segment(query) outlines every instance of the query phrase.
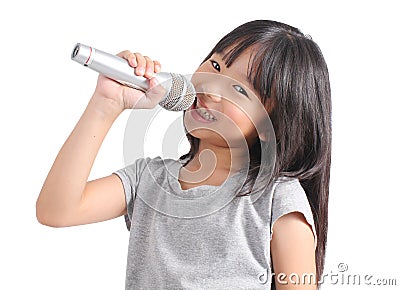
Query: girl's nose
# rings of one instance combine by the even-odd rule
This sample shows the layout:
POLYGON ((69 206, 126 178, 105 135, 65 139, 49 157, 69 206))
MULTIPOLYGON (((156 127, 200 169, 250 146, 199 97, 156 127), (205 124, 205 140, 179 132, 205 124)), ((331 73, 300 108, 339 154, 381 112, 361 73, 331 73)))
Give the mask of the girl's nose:
POLYGON ((207 84, 202 84, 200 88, 200 92, 199 93, 203 94, 207 100, 218 103, 222 100, 222 98, 220 90, 220 86, 214 83, 205 83, 207 84))
POLYGON ((224 89, 229 83, 229 79, 224 76, 217 74, 213 73, 201 72, 196 72, 192 77, 192 81, 196 89, 196 93, 203 95, 205 100, 212 102, 218 103, 222 100, 225 95, 226 89, 224 89))
POLYGON ((218 93, 213 93, 209 92, 211 93, 205 93, 205 95, 207 98, 208 99, 213 102, 217 103, 221 102, 222 98, 218 93))

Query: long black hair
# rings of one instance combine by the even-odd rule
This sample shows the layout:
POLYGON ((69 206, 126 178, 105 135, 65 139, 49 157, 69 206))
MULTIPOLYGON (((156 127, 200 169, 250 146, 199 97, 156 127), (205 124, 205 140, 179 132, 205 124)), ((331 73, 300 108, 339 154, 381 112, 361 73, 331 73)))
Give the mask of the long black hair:
MULTIPOLYGON (((307 195, 313 214, 317 236, 316 259, 317 277, 319 281, 323 270, 327 237, 328 217, 328 204, 331 158, 331 96, 328 70, 323 56, 318 46, 310 37, 305 35, 297 28, 278 22, 266 20, 256 20, 241 25, 221 39, 204 60, 208 60, 215 52, 223 55, 223 59, 228 67, 248 48, 253 47, 254 51, 247 72, 247 78, 259 95, 264 106, 272 99, 273 106, 267 109, 275 133, 276 143, 276 160, 271 182, 280 177, 291 177, 298 178, 307 195)), ((260 164, 260 139, 249 149, 250 157, 249 173, 246 182, 255 182, 260 164)), ((189 153, 183 155, 180 159, 191 158, 198 152, 199 140, 188 133, 187 137, 191 146, 189 153)))

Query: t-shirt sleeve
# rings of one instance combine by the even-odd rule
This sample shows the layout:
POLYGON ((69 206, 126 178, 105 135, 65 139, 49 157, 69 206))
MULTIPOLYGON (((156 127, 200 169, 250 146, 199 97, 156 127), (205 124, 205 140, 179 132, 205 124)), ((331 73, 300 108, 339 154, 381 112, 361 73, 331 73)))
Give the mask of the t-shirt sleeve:
POLYGON ((150 159, 151 158, 139 158, 133 163, 124 168, 121 169, 114 172, 120 179, 122 183, 124 188, 127 213, 124 217, 127 228, 130 230, 131 226, 132 216, 134 204, 134 201, 136 197, 136 190, 140 177, 144 170, 150 159))
POLYGON ((305 192, 300 183, 298 179, 289 179, 282 181, 278 181, 274 191, 272 199, 271 238, 272 239, 273 230, 273 226, 276 220, 285 215, 289 213, 296 212, 302 213, 307 222, 310 226, 313 232, 314 236, 314 242, 315 248, 317 243, 317 238, 313 216, 311 208, 305 192))

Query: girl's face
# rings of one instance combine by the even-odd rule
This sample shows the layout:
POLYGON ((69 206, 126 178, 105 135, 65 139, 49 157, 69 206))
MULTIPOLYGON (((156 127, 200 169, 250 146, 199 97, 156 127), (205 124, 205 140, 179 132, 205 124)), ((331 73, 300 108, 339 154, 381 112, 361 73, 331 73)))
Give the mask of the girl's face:
POLYGON ((266 114, 265 108, 259 100, 259 96, 255 93, 247 79, 247 72, 252 50, 245 51, 227 68, 221 54, 214 54, 198 68, 192 78, 192 82, 196 88, 197 96, 195 103, 184 113, 184 123, 186 128, 191 135, 202 140, 206 140, 211 143, 218 146, 243 146, 245 140, 248 144, 252 144, 256 139, 260 132, 259 124, 262 124, 266 114))

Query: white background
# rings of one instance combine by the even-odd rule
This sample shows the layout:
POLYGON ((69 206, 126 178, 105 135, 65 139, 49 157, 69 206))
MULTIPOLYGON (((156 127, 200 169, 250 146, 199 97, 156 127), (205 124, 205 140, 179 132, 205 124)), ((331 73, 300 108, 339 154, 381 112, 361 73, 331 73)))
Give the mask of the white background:
MULTIPOLYGON (((24 1, 1 3, 0 16, 1 37, 0 56, 1 90, 0 137, 1 186, 0 201, 0 289, 124 289, 128 234, 122 218, 86 226, 58 229, 42 226, 35 219, 35 202, 45 178, 58 151, 80 117, 93 91, 97 75, 70 60, 70 53, 75 43, 80 42, 114 53, 127 49, 141 52, 161 61, 164 70, 185 74, 192 72, 220 38, 240 24, 253 19, 273 19, 295 26, 313 37, 324 53, 330 72, 333 102, 333 145, 328 246, 326 261, 326 273, 335 275, 339 263, 346 263, 349 268, 346 273, 365 275, 370 274, 378 278, 396 278, 400 285, 398 218, 399 208, 399 96, 399 21, 396 1, 329 1, 240 1, 145 1, 24 1)), ((124 166, 122 151, 124 131, 130 112, 126 111, 114 124, 101 149, 91 174, 91 179, 104 176, 124 166)), ((325 283, 323 289, 393 289, 399 287, 348 286, 342 285, 325 283)))

